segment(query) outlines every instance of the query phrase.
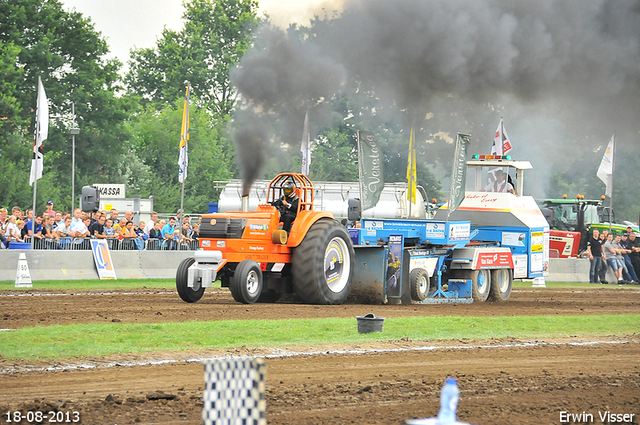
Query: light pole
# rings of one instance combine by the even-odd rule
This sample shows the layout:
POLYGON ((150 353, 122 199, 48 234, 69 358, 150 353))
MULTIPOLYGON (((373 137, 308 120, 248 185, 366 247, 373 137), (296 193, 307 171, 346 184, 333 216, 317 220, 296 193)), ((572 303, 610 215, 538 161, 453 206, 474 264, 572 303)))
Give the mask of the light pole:
POLYGON ((71 213, 73 214, 75 203, 75 136, 80 133, 80 129, 75 126, 75 113, 74 104, 72 101, 72 128, 70 129, 70 133, 72 136, 72 204, 71 213))

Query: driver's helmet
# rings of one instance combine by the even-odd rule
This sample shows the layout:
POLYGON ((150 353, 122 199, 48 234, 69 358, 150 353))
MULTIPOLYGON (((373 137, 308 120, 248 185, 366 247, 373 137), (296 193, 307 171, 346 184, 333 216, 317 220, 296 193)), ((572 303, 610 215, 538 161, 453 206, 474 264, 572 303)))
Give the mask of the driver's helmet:
POLYGON ((294 188, 294 184, 291 182, 285 182, 282 187, 283 193, 287 196, 288 196, 293 193, 294 188))

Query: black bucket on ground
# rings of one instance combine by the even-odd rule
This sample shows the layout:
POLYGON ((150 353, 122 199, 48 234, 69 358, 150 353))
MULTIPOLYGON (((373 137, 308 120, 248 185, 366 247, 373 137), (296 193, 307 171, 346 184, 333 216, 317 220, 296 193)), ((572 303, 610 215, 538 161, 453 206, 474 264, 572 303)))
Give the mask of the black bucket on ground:
POLYGON ((376 317, 372 312, 364 316, 356 316, 357 321, 358 333, 364 334, 368 333, 377 332, 382 332, 383 328, 383 324, 385 319, 384 317, 376 317))

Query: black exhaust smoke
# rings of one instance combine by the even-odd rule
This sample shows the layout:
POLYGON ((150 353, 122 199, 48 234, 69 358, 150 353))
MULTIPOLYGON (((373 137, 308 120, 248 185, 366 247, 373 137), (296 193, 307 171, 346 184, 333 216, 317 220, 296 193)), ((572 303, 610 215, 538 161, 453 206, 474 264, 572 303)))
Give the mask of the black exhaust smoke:
MULTIPOLYGON (((346 70, 317 46, 305 42, 278 29, 265 26, 260 31, 258 36, 264 48, 250 50, 243 57, 239 67, 233 69, 230 76, 231 80, 241 96, 242 104, 234 116, 233 126, 237 129, 234 138, 239 166, 244 188, 243 193, 247 194, 253 182, 260 177, 273 134, 274 124, 279 129, 273 145, 273 149, 280 150, 280 144, 300 145, 306 109, 319 105, 326 96, 338 92, 346 77, 346 70)), ((315 120, 319 117, 317 108, 311 111, 315 120)))
MULTIPOLYGON (((258 116, 254 116, 253 120, 246 118, 242 120, 243 124, 234 133, 233 138, 236 150, 237 159, 240 169, 240 175, 243 182, 242 189, 242 196, 248 196, 250 192, 253 182, 260 176, 265 160, 267 144, 268 145, 267 134, 258 116)), ((246 112, 241 112, 242 116, 246 116, 250 113, 246 112)))
MULTIPOLYGON (((533 2, 497 0, 344 0, 341 12, 333 17, 316 20, 308 37, 272 27, 262 27, 252 49, 245 54, 230 76, 245 109, 264 113, 264 122, 278 120, 277 129, 300 128, 296 138, 281 134, 274 139, 281 143, 299 143, 305 110, 311 104, 313 121, 322 128, 318 107, 345 92, 371 95, 377 103, 371 107, 380 115, 402 112, 401 120, 416 122, 423 127, 422 136, 438 140, 435 135, 467 128, 467 122, 476 124, 474 132, 487 141, 484 149, 489 150, 495 126, 504 112, 511 136, 519 135, 515 148, 522 157, 541 157, 538 173, 553 165, 561 170, 568 167, 565 155, 606 144, 614 129, 621 146, 631 147, 638 140, 640 108, 640 2, 636 0, 541 0, 533 2), (543 142, 554 148, 548 153, 543 142), (539 128, 546 128, 541 138, 539 128)), ((233 123, 238 130, 236 145, 243 178, 249 186, 262 169, 271 127, 256 128, 252 115, 236 116, 233 123)), ((429 148, 432 157, 447 162, 452 144, 434 142, 429 148)), ((603 154, 599 152, 593 155, 596 167, 603 154)))

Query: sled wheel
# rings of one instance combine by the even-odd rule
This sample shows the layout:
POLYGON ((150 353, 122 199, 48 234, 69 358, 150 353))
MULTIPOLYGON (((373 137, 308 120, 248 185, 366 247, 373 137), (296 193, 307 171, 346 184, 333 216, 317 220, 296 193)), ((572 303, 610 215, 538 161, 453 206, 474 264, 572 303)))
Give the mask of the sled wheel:
POLYGON ((355 264, 355 254, 350 237, 345 228, 335 220, 319 220, 311 226, 305 237, 299 246, 295 248, 292 257, 292 270, 294 289, 297 297, 303 302, 313 304, 342 304, 350 293, 352 276, 355 264))
POLYGON ((176 288, 179 295, 182 300, 189 303, 193 303, 199 301, 204 294, 205 288, 201 286, 200 282, 196 282, 193 288, 187 286, 188 278, 188 270, 191 265, 195 263, 195 258, 186 258, 178 266, 176 274, 176 288))
POLYGON ((417 301, 422 301, 427 298, 429 292, 430 284, 430 279, 427 271, 421 268, 416 268, 411 271, 409 279, 412 300, 417 301))
POLYGON ((245 260, 240 262, 236 268, 229 287, 233 297, 237 301, 246 304, 251 304, 256 302, 259 298, 262 292, 263 280, 262 272, 258 263, 253 260, 245 260))
POLYGON ((489 298, 491 301, 500 302, 506 301, 510 296, 513 280, 512 270, 504 268, 502 269, 491 270, 491 289, 489 298))
POLYGON ((486 301, 489 295, 491 286, 491 274, 489 269, 481 269, 479 270, 466 270, 461 272, 458 276, 463 279, 472 280, 473 299, 482 302, 486 301))

